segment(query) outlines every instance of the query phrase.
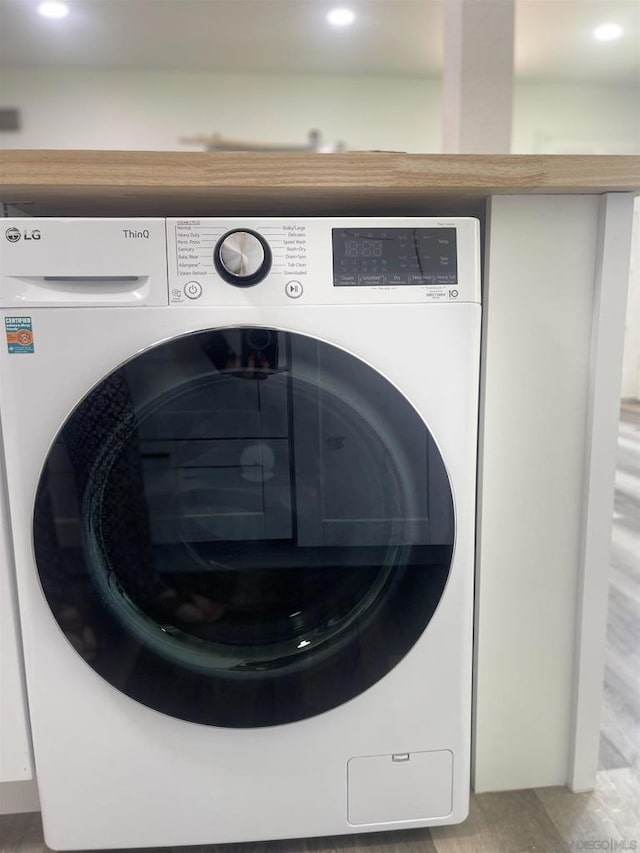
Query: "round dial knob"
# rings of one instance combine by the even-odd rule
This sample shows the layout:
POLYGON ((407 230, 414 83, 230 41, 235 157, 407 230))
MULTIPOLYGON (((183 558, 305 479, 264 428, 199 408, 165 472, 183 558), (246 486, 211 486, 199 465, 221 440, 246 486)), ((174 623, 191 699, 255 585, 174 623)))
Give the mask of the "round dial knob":
POLYGON ((225 234, 216 245, 214 252, 214 260, 217 271, 224 280, 236 286, 245 287, 251 286, 264 279, 270 270, 272 258, 269 247, 265 240, 260 235, 253 231, 245 229, 236 229, 225 234))

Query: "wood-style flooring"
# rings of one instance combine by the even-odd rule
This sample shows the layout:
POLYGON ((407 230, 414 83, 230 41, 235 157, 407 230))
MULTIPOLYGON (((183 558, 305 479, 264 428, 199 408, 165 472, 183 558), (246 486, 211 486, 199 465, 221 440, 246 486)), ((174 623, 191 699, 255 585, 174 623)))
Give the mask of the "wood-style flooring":
POLYGON ((606 664, 600 760, 600 770, 631 767, 640 768, 640 403, 622 403, 619 429, 615 501, 613 523, 606 664))
MULTIPOLYGON (((573 794, 563 787, 472 795, 470 817, 463 825, 422 830, 192 848, 181 848, 190 853, 355 853, 561 853, 586 850, 617 851, 640 850, 640 404, 623 404, 621 412, 613 537, 605 692, 599 774, 595 791, 587 794, 573 794)), ((46 849, 38 813, 0 817, 0 853, 43 853, 46 849)))

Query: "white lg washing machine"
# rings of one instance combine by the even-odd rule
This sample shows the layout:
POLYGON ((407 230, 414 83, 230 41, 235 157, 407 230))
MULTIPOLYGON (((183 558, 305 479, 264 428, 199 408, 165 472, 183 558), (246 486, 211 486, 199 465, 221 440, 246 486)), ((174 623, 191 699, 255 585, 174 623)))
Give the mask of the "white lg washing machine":
POLYGON ((179 220, 22 219, 4 222, 1 237, 2 305, 6 339, 0 360, 5 451, 36 765, 47 844, 56 849, 183 845, 361 832, 459 822, 468 814, 477 401, 481 306, 478 222, 471 219, 190 219, 179 220))

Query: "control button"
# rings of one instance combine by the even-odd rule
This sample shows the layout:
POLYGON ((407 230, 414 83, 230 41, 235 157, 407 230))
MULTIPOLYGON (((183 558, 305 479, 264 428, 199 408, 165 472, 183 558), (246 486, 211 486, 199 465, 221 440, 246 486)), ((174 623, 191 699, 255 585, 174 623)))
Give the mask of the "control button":
POLYGON ((450 291, 449 289, 449 294, 450 298, 457 298, 459 294, 458 290, 456 289, 451 289, 450 291))
POLYGON ((386 278, 383 274, 378 274, 366 273, 358 276, 358 285, 377 286, 384 285, 386 282, 386 278))
POLYGON ((217 271, 224 280, 231 284, 241 287, 250 287, 265 278, 271 267, 272 256, 267 242, 258 233, 245 229, 237 229, 226 234, 219 240, 214 250, 214 261, 217 271))
POLYGON ((202 294, 202 287, 199 282, 195 281, 190 281, 185 285, 184 290, 185 295, 190 299, 194 300, 199 298, 202 294))
POLYGON ((289 281, 285 286, 285 291, 287 296, 293 299, 299 298, 303 293, 303 288, 302 284, 298 281, 289 281))

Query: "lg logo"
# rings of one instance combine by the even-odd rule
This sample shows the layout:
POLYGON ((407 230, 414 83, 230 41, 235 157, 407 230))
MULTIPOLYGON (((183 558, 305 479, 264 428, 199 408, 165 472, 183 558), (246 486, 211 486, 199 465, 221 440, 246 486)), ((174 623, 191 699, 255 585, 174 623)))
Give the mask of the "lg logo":
POLYGON ((5 230, 6 239, 10 242, 15 243, 19 241, 24 236, 24 240, 41 240, 41 232, 37 229, 33 229, 29 231, 25 229, 23 233, 17 227, 11 227, 5 230))

